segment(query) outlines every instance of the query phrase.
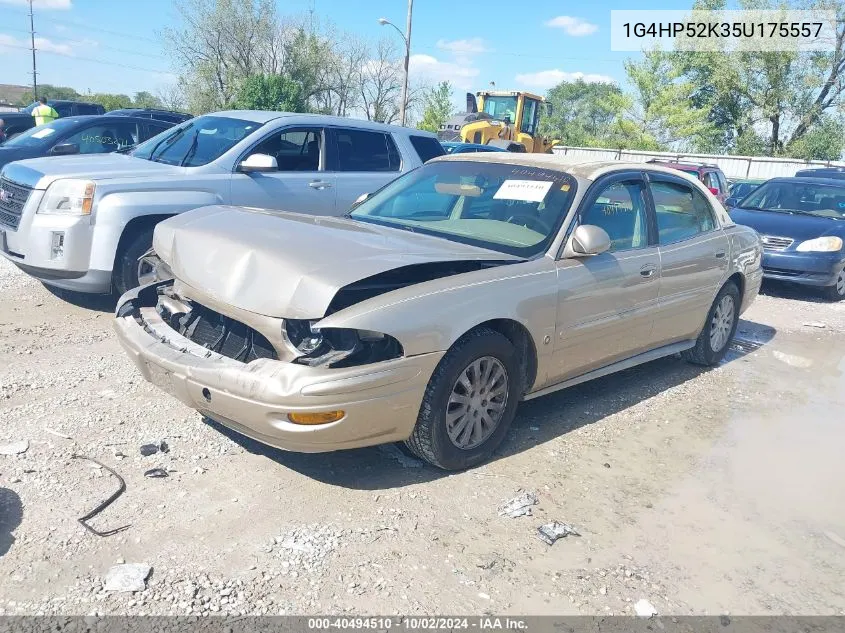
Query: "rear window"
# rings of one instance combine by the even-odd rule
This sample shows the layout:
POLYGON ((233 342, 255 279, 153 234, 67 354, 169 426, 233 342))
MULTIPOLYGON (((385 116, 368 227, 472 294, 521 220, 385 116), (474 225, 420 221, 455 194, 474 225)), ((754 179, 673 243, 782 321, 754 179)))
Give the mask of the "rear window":
POLYGON ((355 172, 380 172, 399 171, 401 162, 398 151, 390 134, 354 129, 336 129, 337 161, 338 171, 355 172))
POLYGON ((435 138, 415 135, 410 135, 410 141, 423 164, 424 163, 438 156, 442 156, 446 153, 439 141, 435 138))

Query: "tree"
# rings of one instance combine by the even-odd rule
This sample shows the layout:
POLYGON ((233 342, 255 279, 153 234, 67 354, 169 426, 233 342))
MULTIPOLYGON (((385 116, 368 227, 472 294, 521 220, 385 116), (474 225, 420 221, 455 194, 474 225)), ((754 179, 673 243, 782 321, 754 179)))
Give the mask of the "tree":
POLYGON ((392 42, 383 39, 379 42, 376 52, 376 58, 365 63, 362 73, 360 88, 364 111, 368 120, 392 123, 398 118, 400 108, 398 103, 401 99, 402 71, 399 65, 395 47, 392 42))
POLYGON ((422 119, 418 126, 421 129, 433 132, 437 132, 442 124, 452 115, 452 89, 451 84, 447 81, 443 81, 433 88, 427 91, 423 98, 423 112, 422 119))
POLYGON ((133 107, 132 99, 127 95, 121 94, 99 93, 85 95, 84 99, 90 102, 101 104, 107 112, 113 110, 133 107))
POLYGON ((582 80, 572 82, 562 82, 550 90, 545 98, 552 106, 552 114, 542 117, 540 127, 540 134, 561 140, 561 144, 571 146, 580 146, 601 145, 607 143, 609 134, 616 121, 621 117, 623 108, 622 91, 617 85, 604 83, 587 83, 582 80))
POLYGON ((168 110, 175 111, 179 111, 186 110, 188 107, 185 101, 185 90, 183 85, 178 82, 165 85, 158 87, 156 97, 159 101, 162 107, 168 110))
POLYGON ((163 106, 160 99, 146 91, 135 92, 134 98, 132 100, 134 108, 162 108, 163 106))
POLYGON ((845 138, 845 127, 842 120, 826 114, 823 118, 814 124, 807 133, 786 147, 786 153, 791 156, 806 160, 840 160, 843 150, 843 138, 845 138))
MULTIPOLYGON (((72 88, 59 86, 55 86, 48 84, 40 84, 38 87, 38 97, 42 96, 48 99, 65 100, 77 100, 83 96, 72 88)), ((35 101, 35 96, 31 91, 27 91, 21 96, 20 103, 21 106, 29 105, 35 101)))
POLYGON ((255 75, 246 79, 243 83, 233 104, 235 108, 255 110, 270 110, 290 112, 308 112, 307 104, 302 87, 299 83, 287 77, 279 75, 255 75))

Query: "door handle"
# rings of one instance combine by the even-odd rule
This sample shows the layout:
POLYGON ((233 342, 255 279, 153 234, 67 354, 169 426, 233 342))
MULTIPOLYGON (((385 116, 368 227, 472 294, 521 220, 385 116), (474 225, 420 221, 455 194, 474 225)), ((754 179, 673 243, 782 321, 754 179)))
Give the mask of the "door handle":
POLYGON ((721 259, 725 257, 726 256, 726 252, 724 251, 719 251, 714 254, 717 259, 721 259))
POLYGON ((644 278, 648 279, 653 277, 657 269, 655 265, 652 264, 648 264, 643 266, 640 270, 640 275, 644 278))
POLYGON ((323 181, 316 180, 311 182, 307 185, 314 189, 322 190, 323 189, 330 188, 331 184, 327 182, 323 181))

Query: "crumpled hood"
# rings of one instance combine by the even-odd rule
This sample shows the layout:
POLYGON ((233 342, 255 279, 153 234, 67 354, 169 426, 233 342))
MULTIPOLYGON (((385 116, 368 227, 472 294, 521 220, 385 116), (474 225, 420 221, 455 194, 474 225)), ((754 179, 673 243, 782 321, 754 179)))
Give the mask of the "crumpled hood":
POLYGON ((116 153, 107 154, 84 154, 62 157, 57 156, 34 158, 10 163, 3 168, 4 175, 15 182, 40 189, 44 189, 57 179, 72 178, 82 178, 97 181, 115 178, 144 178, 167 175, 182 175, 184 168, 167 165, 116 153))
POLYGON ((348 219, 227 206, 208 206, 175 216, 157 225, 153 245, 157 255, 168 265, 177 279, 227 304, 262 315, 285 318, 314 319, 324 316, 336 292, 348 284, 388 270, 419 263, 464 260, 518 260, 512 256, 443 239, 348 219))

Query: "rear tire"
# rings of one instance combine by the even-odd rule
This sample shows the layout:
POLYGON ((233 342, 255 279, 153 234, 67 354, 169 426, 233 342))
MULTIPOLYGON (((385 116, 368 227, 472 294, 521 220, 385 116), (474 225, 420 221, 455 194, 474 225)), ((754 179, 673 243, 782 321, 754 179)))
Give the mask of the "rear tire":
POLYGON ((683 359, 694 364, 705 366, 712 366, 718 364, 724 357, 735 334, 739 319, 740 299, 739 288, 732 282, 728 282, 722 288, 716 297, 709 311, 703 328, 693 348, 681 353, 683 359))
POLYGON ((139 271, 139 259, 152 245, 154 226, 142 230, 124 243, 121 250, 117 255, 113 275, 113 284, 116 292, 119 296, 139 285, 138 275, 139 271))
POLYGON ((831 301, 838 301, 845 300, 845 268, 839 274, 836 281, 833 285, 824 288, 824 294, 827 299, 831 301))
POLYGON ((446 470, 464 470, 485 461, 502 442, 512 423, 523 387, 519 361, 515 348, 504 335, 482 326, 466 334, 456 342, 441 360, 429 380, 414 429, 406 444, 413 453, 433 465, 446 470))

